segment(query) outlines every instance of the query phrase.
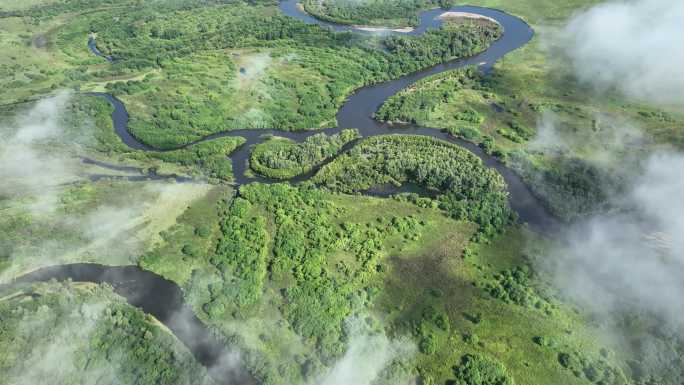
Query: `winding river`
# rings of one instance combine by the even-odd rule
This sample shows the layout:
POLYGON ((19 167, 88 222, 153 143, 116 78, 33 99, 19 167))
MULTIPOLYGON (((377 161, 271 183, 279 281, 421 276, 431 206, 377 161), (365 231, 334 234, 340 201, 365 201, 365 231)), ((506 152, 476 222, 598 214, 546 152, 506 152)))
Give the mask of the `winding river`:
MULTIPOLYGON (((373 117, 376 110, 391 96, 425 77, 445 71, 478 64, 484 72, 489 71, 496 61, 508 53, 526 44, 533 37, 534 31, 523 20, 499 10, 472 6, 457 6, 448 11, 478 14, 495 20, 504 28, 503 36, 494 42, 484 51, 472 57, 455 60, 433 66, 396 79, 357 89, 346 101, 336 115, 338 126, 333 128, 292 132, 273 129, 241 129, 213 134, 172 150, 186 147, 201 142, 229 136, 240 136, 246 138, 246 143, 231 154, 235 179, 238 185, 256 181, 267 183, 277 182, 260 176, 246 177, 251 146, 263 141, 263 135, 270 134, 288 138, 300 142, 317 133, 335 134, 346 128, 357 128, 363 138, 379 135, 396 134, 407 134, 429 136, 455 143, 478 156, 487 166, 495 168, 505 179, 510 198, 509 203, 522 222, 539 231, 546 232, 556 228, 558 223, 517 174, 473 143, 454 137, 438 129, 406 124, 390 124, 376 121, 373 117)), ((128 130, 128 114, 123 103, 114 96, 104 93, 91 93, 106 99, 114 108, 112 115, 113 125, 117 133, 125 144, 134 149, 146 151, 160 151, 137 140, 128 130)), ((338 31, 352 31, 362 33, 372 33, 350 26, 338 25, 318 20, 304 12, 297 6, 298 0, 285 0, 278 5, 283 13, 309 24, 317 24, 338 31)), ((408 33, 390 31, 386 33, 401 35, 419 35, 431 28, 439 28, 443 22, 438 16, 447 11, 440 9, 423 11, 419 16, 420 26, 408 33)), ((307 179, 314 173, 310 172, 289 180, 295 183, 307 179)), ((97 55, 105 57, 100 51, 92 51, 97 55)), ((94 42, 88 46, 96 49, 94 42)))
MULTIPOLYGON (((454 137, 437 129, 410 125, 391 125, 373 120, 373 114, 389 97, 426 76, 469 65, 477 65, 487 72, 499 58, 527 43, 534 36, 531 27, 520 19, 499 10, 469 6, 454 7, 449 11, 474 13, 494 19, 504 28, 503 36, 483 52, 469 58, 455 60, 428 68, 403 77, 358 89, 349 97, 337 113, 338 127, 321 130, 290 132, 265 129, 246 129, 214 134, 181 147, 226 136, 242 136, 247 142, 231 154, 237 184, 259 181, 269 183, 274 181, 259 177, 247 177, 245 173, 251 146, 263 141, 263 135, 270 134, 286 137, 299 142, 316 133, 334 134, 346 128, 357 128, 363 138, 377 135, 398 134, 424 135, 452 142, 474 153, 488 166, 496 169, 506 181, 512 209, 517 212, 521 221, 540 231, 549 231, 557 227, 557 221, 534 196, 518 175, 472 143, 454 137)), ((158 318, 187 346, 200 363, 211 369, 211 376, 220 384, 248 384, 257 382, 246 372, 220 371, 216 364, 228 348, 189 310, 183 299, 182 290, 174 283, 136 266, 112 267, 95 264, 71 264, 44 268, 18 278, 16 282, 33 282, 51 279, 65 280, 69 278, 75 281, 105 282, 113 286, 115 291, 127 299, 129 303, 158 318), (189 314, 182 325, 174 321, 178 313, 189 314)), ((136 140, 128 131, 128 114, 124 104, 112 95, 104 93, 90 93, 95 96, 104 98, 115 108, 112 114, 113 126, 124 143, 133 149, 145 151, 160 151, 136 140)), ((308 24, 316 24, 338 31, 368 32, 355 27, 338 25, 318 20, 302 11, 295 0, 284 0, 279 5, 281 12, 308 24)), ((420 13, 420 26, 407 34, 419 35, 431 28, 438 28, 442 23, 438 17, 445 10, 433 9, 420 13)), ((114 60, 98 50, 94 39, 90 38, 87 45, 93 53, 110 61, 114 60)), ((296 182, 308 179, 316 170, 290 180, 296 182)), ((407 33, 388 31, 397 34, 407 33)))

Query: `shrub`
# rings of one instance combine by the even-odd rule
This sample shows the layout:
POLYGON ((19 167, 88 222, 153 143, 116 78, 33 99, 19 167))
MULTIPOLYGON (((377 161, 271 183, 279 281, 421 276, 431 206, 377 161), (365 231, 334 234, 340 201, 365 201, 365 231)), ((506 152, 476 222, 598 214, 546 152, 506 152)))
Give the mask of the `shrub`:
POLYGON ((430 355, 430 354, 434 354, 437 348, 437 340, 434 334, 430 333, 421 338, 419 345, 419 349, 422 353, 430 355))
POLYGON ((501 363, 479 355, 475 355, 467 354, 462 357, 459 365, 454 368, 456 379, 455 383, 458 385, 513 385, 514 381, 508 374, 506 369, 501 363))

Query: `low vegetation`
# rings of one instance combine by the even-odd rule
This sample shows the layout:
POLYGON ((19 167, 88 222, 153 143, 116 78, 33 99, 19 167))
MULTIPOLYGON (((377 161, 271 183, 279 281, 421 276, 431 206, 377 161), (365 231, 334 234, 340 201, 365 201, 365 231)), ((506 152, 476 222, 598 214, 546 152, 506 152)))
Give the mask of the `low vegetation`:
POLYGON ((507 303, 511 303, 530 308, 535 308, 543 312, 548 315, 552 314, 554 307, 550 300, 536 290, 532 284, 532 272, 528 266, 519 266, 513 269, 505 270, 492 276, 489 280, 484 280, 480 284, 484 290, 488 292, 493 297, 501 300, 507 303))
POLYGON ((176 216, 182 214, 185 209, 209 190, 209 186, 186 184, 180 185, 161 182, 139 183, 106 177, 96 182, 78 181, 56 190, 47 187, 40 196, 31 191, 20 198, 8 198, 1 200, 3 215, 0 219, 0 281, 6 281, 25 272, 41 267, 60 263, 89 262, 121 265, 134 264, 146 248, 151 246, 159 240, 159 232, 172 225, 176 216), (47 199, 56 199, 53 205, 48 204, 47 199))
POLYGON ((585 379, 594 384, 614 384, 627 383, 627 380, 621 369, 612 366, 603 358, 593 360, 587 358, 585 354, 574 351, 569 353, 563 352, 558 354, 558 361, 561 366, 569 370, 577 377, 585 379))
POLYGON ((455 366, 454 372, 456 378, 455 383, 459 385, 513 385, 514 382, 507 373, 506 368, 500 363, 484 357, 476 355, 464 355, 461 359, 459 365, 455 366))
MULTIPOLYGON (((174 175, 212 182, 229 182, 233 180, 232 160, 228 156, 246 141, 241 137, 225 137, 198 143, 180 149, 169 151, 146 151, 134 150, 124 144, 115 132, 112 122, 111 115, 113 108, 104 98, 80 94, 71 94, 56 113, 55 120, 59 134, 40 144, 39 151, 47 151, 75 159, 84 158, 94 159, 111 165, 128 167, 132 170, 136 168, 143 174, 174 175)), ((5 118, 10 126, 0 127, 0 131, 7 135, 12 134, 12 123, 36 106, 36 101, 0 107, 0 117, 5 118)), ((100 174, 108 171, 101 168, 100 174)))
POLYGON ((455 133, 462 129, 462 125, 478 132, 474 137, 479 136, 479 126, 484 120, 483 116, 471 108, 460 111, 453 111, 450 115, 446 112, 441 114, 445 121, 441 124, 435 124, 435 117, 438 107, 445 107, 456 102, 464 89, 478 89, 482 78, 480 73, 474 66, 466 68, 443 72, 426 78, 419 81, 389 98, 380 108, 375 115, 376 119, 383 121, 398 122, 407 122, 446 128, 455 133), (454 127, 443 127, 448 123, 453 123, 454 127))
POLYGON ((178 217, 173 225, 159 233, 160 241, 151 250, 147 250, 141 257, 138 263, 143 268, 153 271, 183 286, 190 280, 193 270, 202 268, 210 256, 214 254, 218 241, 217 237, 220 232, 219 220, 223 212, 218 209, 219 203, 233 196, 234 192, 229 186, 220 185, 214 187, 205 195, 195 201, 178 217))
POLYGON ((232 163, 229 156, 233 151, 244 143, 245 139, 241 137, 225 137, 198 143, 180 149, 169 151, 146 151, 134 150, 125 145, 115 133, 111 118, 113 107, 103 98, 81 95, 75 95, 70 101, 64 114, 70 118, 62 124, 70 131, 74 141, 87 148, 87 156, 103 159, 110 163, 118 163, 136 166, 162 174, 174 174, 216 182, 225 182, 233 180, 232 163), (94 120, 95 124, 89 124, 94 120))

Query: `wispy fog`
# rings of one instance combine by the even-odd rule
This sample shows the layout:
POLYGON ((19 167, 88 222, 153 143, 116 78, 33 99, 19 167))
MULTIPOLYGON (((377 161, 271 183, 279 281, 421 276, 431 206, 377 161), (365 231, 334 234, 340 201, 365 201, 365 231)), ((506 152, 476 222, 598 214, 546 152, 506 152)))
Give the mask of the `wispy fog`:
POLYGON ((384 371, 392 361, 409 358, 416 350, 414 344, 407 339, 390 340, 383 332, 371 331, 359 319, 349 319, 347 327, 350 336, 347 349, 344 355, 317 383, 321 385, 368 385, 382 379, 391 383, 398 384, 406 383, 408 378, 384 378, 384 371))
POLYGON ((216 355, 215 360, 212 364, 206 367, 211 377, 216 379, 220 378, 224 379, 223 383, 239 383, 244 381, 245 373, 245 365, 243 361, 241 353, 228 343, 223 347, 214 344, 219 339, 202 333, 202 329, 198 328, 199 321, 191 309, 185 307, 173 313, 166 323, 178 338, 182 338, 184 344, 191 350, 199 350, 208 349, 212 347, 223 350, 213 353, 216 355))
MULTIPOLYGON (((610 163, 623 179, 625 185, 609 194, 611 213, 597 215, 571 225, 550 259, 559 285, 567 293, 606 317, 617 310, 646 310, 674 325, 684 325, 684 304, 680 299, 684 291, 684 237, 684 201, 680 199, 684 190, 684 155, 673 152, 659 152, 648 155, 638 155, 645 139, 638 128, 625 119, 596 113, 593 127, 583 127, 591 136, 574 134, 575 143, 567 142, 573 138, 560 131, 558 118, 552 114, 543 115, 538 125, 538 135, 531 145, 532 149, 548 152, 569 149, 598 149, 582 157, 602 167, 610 163)), ((562 30, 560 40, 577 76, 600 92, 606 89, 618 89, 630 97, 657 104, 684 105, 684 47, 679 40, 684 34, 684 2, 665 0, 637 0, 633 1, 612 1, 598 5, 574 16, 562 30)))
POLYGON ((680 41, 684 35, 684 2, 668 0, 636 0, 634 1, 612 1, 594 7, 575 16, 562 31, 562 44, 571 63, 579 79, 599 90, 616 89, 633 98, 649 102, 680 106, 684 104, 684 44, 680 41))
POLYGON ((552 260, 556 263, 554 269, 558 284, 572 296, 601 314, 608 316, 622 310, 635 310, 646 309, 675 326, 684 326, 684 303, 680 300, 684 290, 684 238, 684 202, 680 198, 684 188, 684 156, 677 154, 657 154, 649 158, 642 173, 634 180, 632 188, 625 196, 617 197, 617 204, 626 211, 617 214, 597 216, 572 226, 552 260))
POLYGON ((49 143, 65 134, 60 124, 60 117, 71 96, 67 93, 62 93, 57 96, 41 100, 32 108, 23 114, 17 116, 14 122, 0 124, 0 132, 6 135, 0 143, 0 196, 16 198, 21 197, 33 197, 30 203, 33 212, 42 212, 54 210, 57 199, 55 189, 61 184, 71 182, 78 178, 77 174, 78 160, 66 156, 58 151, 49 151, 49 143))
POLYGON ((14 117, 0 123, 0 133, 3 137, 0 146, 0 198, 3 212, 0 223, 0 258, 7 259, 8 267, 0 272, 0 281, 8 280, 15 275, 42 266, 81 261, 127 264, 135 261, 147 244, 158 239, 160 231, 174 224, 176 216, 186 209, 189 202, 199 197, 209 189, 206 185, 147 182, 129 183, 124 181, 95 183, 88 182, 88 173, 98 166, 85 165, 78 156, 85 150, 72 142, 69 135, 78 135, 80 143, 94 138, 91 125, 84 123, 82 127, 73 127, 73 119, 68 119, 71 94, 61 93, 56 96, 43 99, 14 117))
POLYGON ((47 339, 39 344, 35 345, 24 359, 23 365, 12 368, 6 373, 12 384, 23 385, 29 385, 45 383, 60 383, 67 382, 77 374, 86 378, 114 381, 117 377, 118 366, 115 361, 107 365, 91 365, 89 369, 84 371, 77 357, 85 355, 89 349, 88 342, 92 337, 107 305, 106 303, 92 301, 84 304, 78 308, 70 309, 68 313, 62 317, 68 322, 60 323, 54 318, 55 314, 50 310, 46 308, 24 321, 17 335, 31 335, 36 330, 51 330, 47 339))
POLYGON ((552 155, 580 156, 597 164, 608 164, 621 161, 624 156, 634 155, 643 149, 643 144, 648 144, 649 140, 638 126, 626 119, 619 116, 596 112, 592 113, 593 120, 587 123, 587 127, 582 127, 579 131, 576 122, 566 122, 562 117, 550 110, 545 110, 538 119, 536 127, 536 136, 527 144, 527 150, 552 155))
MULTIPOLYGON (((573 120, 564 121, 563 113, 548 112, 539 117, 537 136, 528 149, 548 155, 559 155, 556 159, 577 159, 597 172, 585 175, 571 175, 571 182, 585 182, 589 187, 565 194, 563 202, 592 202, 599 199, 608 201, 566 227, 554 240, 554 245, 540 258, 539 267, 550 271, 560 292, 588 312, 590 317, 603 332, 602 336, 625 356, 634 358, 630 365, 634 375, 666 379, 663 383, 678 383, 681 354, 676 351, 677 339, 684 341, 684 244, 684 153, 652 144, 648 134, 625 116, 594 110, 585 112, 593 119, 580 128, 573 120), (592 187, 601 193, 590 195, 592 187)), ((666 108, 684 106, 684 46, 680 43, 684 32, 684 2, 665 0, 635 0, 631 1, 608 1, 573 16, 563 28, 547 35, 549 45, 561 48, 573 74, 599 99, 614 91, 628 99, 666 108)), ((554 190, 555 185, 539 178, 543 190, 554 190)))
MULTIPOLYGON (((20 346, 26 349, 26 354, 19 359, 16 366, 7 369, 3 374, 2 383, 17 385, 62 384, 110 384, 129 383, 133 373, 150 363, 141 362, 138 368, 131 368, 132 359, 130 350, 130 341, 107 341, 108 337, 102 335, 102 331, 112 328, 112 312, 117 318, 118 301, 103 298, 87 297, 83 303, 65 301, 60 309, 44 306, 33 311, 22 310, 23 318, 14 332, 17 336, 41 336, 40 343, 31 345, 22 341, 20 346), (100 351, 102 342, 106 340, 109 345, 106 352, 100 351)), ((165 344, 157 348, 172 350, 167 359, 173 359, 181 368, 177 381, 177 385, 208 384, 207 378, 189 378, 189 374, 182 370, 193 364, 191 354, 183 348, 165 344)), ((60 295, 75 295, 64 290, 60 295)), ((159 343, 159 339, 151 343, 159 343)), ((128 326, 118 326, 124 328, 128 326)))
POLYGON ((537 128, 535 137, 529 142, 528 147, 529 150, 547 153, 562 153, 569 150, 569 146, 558 127, 560 123, 558 117, 552 111, 546 110, 538 120, 537 123, 537 128))

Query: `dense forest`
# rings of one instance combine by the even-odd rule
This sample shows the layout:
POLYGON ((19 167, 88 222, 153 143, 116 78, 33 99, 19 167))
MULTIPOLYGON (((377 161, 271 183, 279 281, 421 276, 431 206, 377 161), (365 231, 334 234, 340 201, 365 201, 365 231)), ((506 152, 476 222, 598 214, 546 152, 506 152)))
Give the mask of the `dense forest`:
POLYGON ((287 179, 308 172, 325 160, 337 154, 346 145, 360 137, 358 130, 352 129, 346 129, 337 134, 329 136, 325 134, 316 134, 306 138, 302 143, 297 143, 285 138, 273 137, 255 147, 252 151, 250 158, 250 168, 259 174, 276 179, 287 179))
POLYGON ((483 165, 479 158, 458 146, 432 138, 402 135, 372 137, 362 141, 349 151, 322 168, 312 180, 336 191, 350 192, 366 190, 374 186, 385 184, 401 185, 408 182, 439 191, 440 206, 455 218, 472 220, 480 225, 482 233, 490 235, 502 230, 512 217, 512 213, 508 207, 507 194, 503 180, 499 174, 483 165))
POLYGON ((348 1, 337 1, 325 0, 321 1, 307 0, 302 3, 305 10, 319 19, 341 24, 375 25, 383 27, 401 27, 418 25, 418 11, 428 8, 439 6, 443 8, 448 8, 454 4, 449 0, 400 0, 396 1, 386 0, 348 1))

